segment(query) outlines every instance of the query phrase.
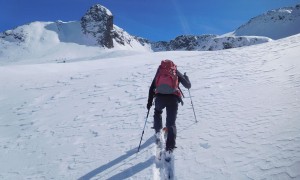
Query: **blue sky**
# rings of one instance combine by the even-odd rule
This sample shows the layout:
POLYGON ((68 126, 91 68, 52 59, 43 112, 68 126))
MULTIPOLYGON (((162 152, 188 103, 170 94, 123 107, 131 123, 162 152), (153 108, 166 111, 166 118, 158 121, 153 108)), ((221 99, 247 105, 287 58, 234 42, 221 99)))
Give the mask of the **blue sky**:
POLYGON ((167 40, 174 39, 177 35, 190 34, 196 35, 207 34, 223 34, 234 30, 241 25, 246 22, 251 18, 261 14, 272 9, 300 4, 300 0, 213 0, 209 1, 195 0, 97 0, 5 0, 0 0, 0 32, 11 29, 20 25, 35 21, 54 21, 58 20, 67 21, 79 20, 92 5, 98 3, 110 9, 114 16, 114 23, 131 34, 143 37, 154 41, 161 40, 167 40))

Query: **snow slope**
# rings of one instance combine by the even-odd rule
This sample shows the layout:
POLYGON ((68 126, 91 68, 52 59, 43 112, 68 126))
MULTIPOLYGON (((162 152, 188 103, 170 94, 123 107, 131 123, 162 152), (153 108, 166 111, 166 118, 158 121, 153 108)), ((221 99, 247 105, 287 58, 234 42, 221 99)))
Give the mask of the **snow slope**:
MULTIPOLYGON (((161 179, 160 171, 154 164, 155 149, 152 126, 153 108, 147 124, 140 153, 136 153, 145 119, 148 89, 160 60, 168 58, 174 60, 178 65, 179 70, 188 74, 192 83, 191 93, 199 122, 195 124, 189 98, 184 99, 185 105, 179 107, 177 123, 178 133, 175 155, 175 175, 177 179, 300 179, 300 63, 299 59, 300 45, 300 35, 258 45, 228 50, 208 52, 199 51, 185 52, 164 52, 103 59, 86 60, 82 62, 0 66, 0 179, 161 179)), ((85 51, 78 47, 77 52, 85 51)), ((188 96, 187 90, 183 89, 185 95, 188 96)))
POLYGON ((253 18, 245 24, 243 25, 233 32, 234 35, 241 36, 263 36, 268 37, 274 39, 278 39, 286 37, 300 33, 300 4, 297 5, 293 7, 278 8, 280 9, 278 9, 269 11, 263 14, 253 18))

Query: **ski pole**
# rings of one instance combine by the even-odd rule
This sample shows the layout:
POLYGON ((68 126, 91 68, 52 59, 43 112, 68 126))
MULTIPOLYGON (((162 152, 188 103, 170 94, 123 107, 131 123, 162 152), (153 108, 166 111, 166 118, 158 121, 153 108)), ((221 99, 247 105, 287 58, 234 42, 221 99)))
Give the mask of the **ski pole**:
POLYGON ((189 88, 188 90, 191 101, 191 103, 194 115, 196 123, 198 122, 196 116, 195 111, 192 100, 189 88))
POLYGON ((144 133, 144 131, 148 117, 150 109, 148 109, 148 110, 145 122, 142 134, 139 145, 137 153, 138 152, 139 152, 140 147, 141 143, 144 133))

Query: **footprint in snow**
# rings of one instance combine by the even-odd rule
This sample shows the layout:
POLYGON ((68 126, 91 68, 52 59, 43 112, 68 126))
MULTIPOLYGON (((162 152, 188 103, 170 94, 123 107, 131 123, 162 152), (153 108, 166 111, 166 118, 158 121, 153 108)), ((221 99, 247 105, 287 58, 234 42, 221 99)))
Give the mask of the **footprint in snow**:
POLYGON ((200 143, 200 146, 205 149, 207 149, 211 147, 208 143, 200 143))

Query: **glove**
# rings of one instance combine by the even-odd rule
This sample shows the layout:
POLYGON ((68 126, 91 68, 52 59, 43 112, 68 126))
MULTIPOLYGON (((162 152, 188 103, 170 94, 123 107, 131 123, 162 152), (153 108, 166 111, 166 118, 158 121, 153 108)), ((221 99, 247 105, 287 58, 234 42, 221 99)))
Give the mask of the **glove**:
POLYGON ((152 106, 152 102, 148 102, 147 104, 147 108, 149 111, 152 106))

